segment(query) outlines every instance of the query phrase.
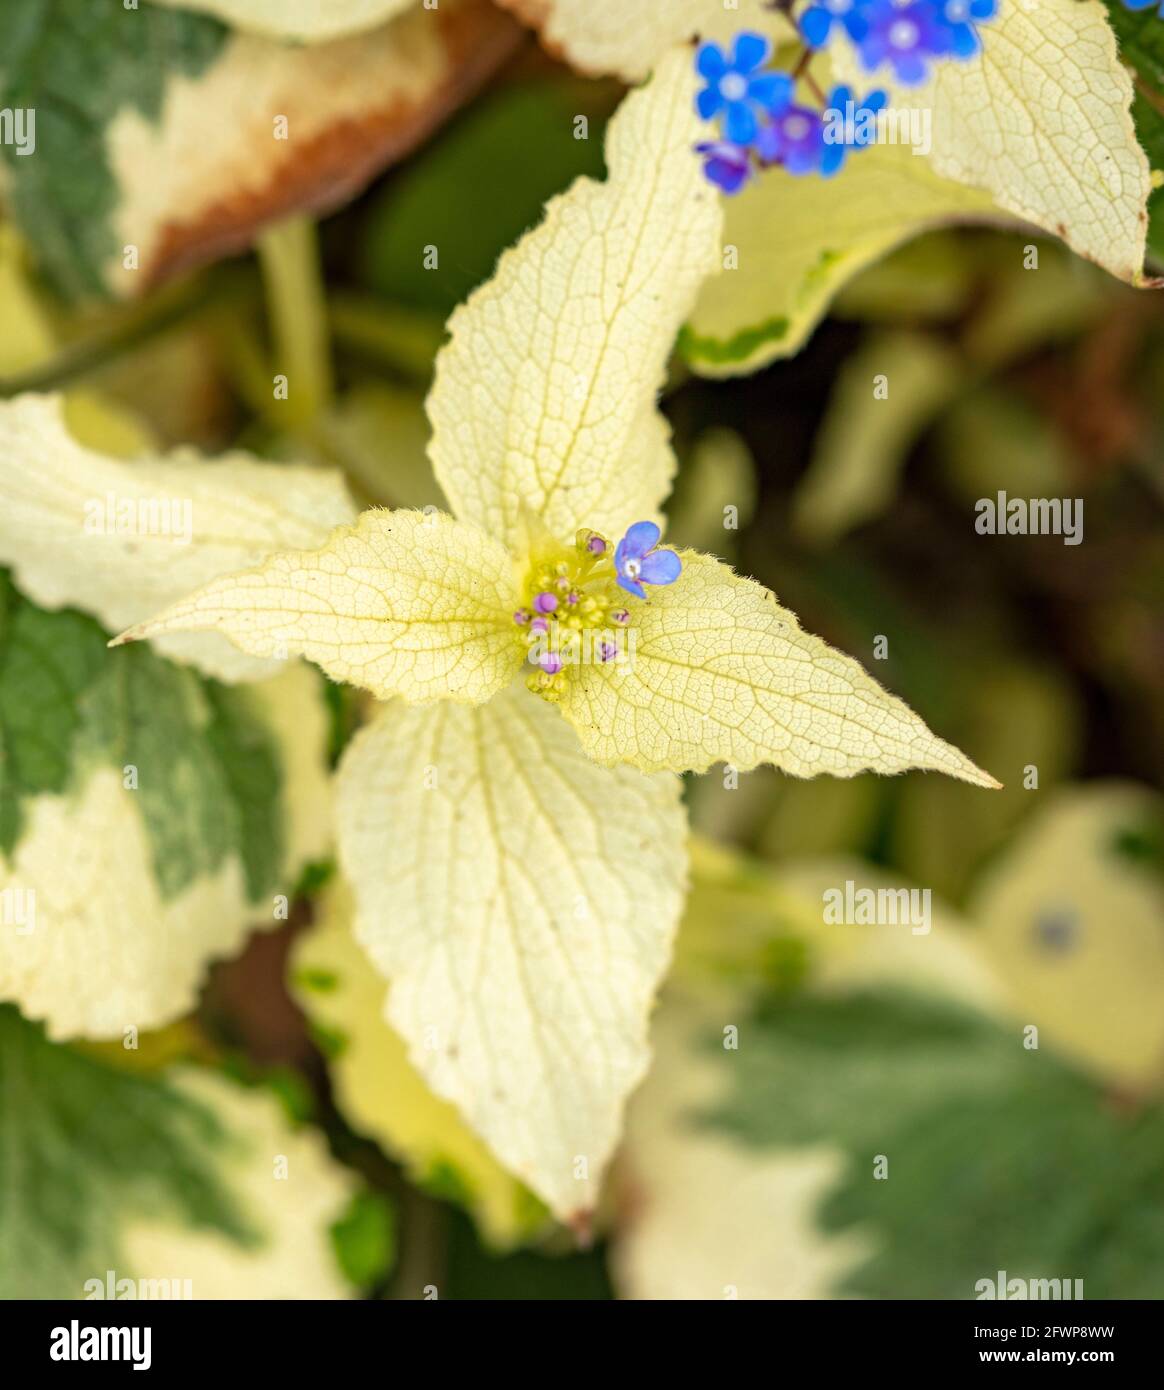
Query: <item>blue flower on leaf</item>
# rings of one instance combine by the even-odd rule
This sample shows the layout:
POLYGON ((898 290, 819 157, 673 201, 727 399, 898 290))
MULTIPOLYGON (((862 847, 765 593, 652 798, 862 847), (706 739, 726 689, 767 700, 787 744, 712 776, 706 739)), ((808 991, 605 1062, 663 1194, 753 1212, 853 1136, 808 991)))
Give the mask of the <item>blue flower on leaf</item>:
MULTIPOLYGON (((981 41, 976 28, 976 24, 993 19, 997 12, 997 0, 939 0, 939 13, 950 34, 952 56, 969 59, 981 50, 981 41)), ((1164 5, 1160 0, 1144 0, 1145 4, 1160 3, 1163 11, 1164 5)))
POLYGON ((757 149, 764 164, 780 164, 791 174, 799 176, 820 171, 825 151, 823 114, 811 108, 791 105, 763 128, 757 140, 757 149))
POLYGON ((654 549, 661 536, 660 528, 652 522, 644 521, 633 524, 615 548, 615 564, 618 584, 626 591, 640 598, 646 598, 644 583, 655 586, 668 585, 676 581, 682 570, 680 558, 675 551, 654 549))
POLYGON ((698 50, 695 66, 708 85, 697 96, 697 110, 705 121, 722 115, 724 132, 728 141, 739 146, 749 146, 759 131, 761 117, 776 111, 791 101, 793 86, 792 77, 787 73, 758 71, 770 54, 770 43, 761 35, 746 31, 736 36, 730 58, 719 45, 708 41, 698 50))
POLYGON ((908 85, 918 85, 928 79, 931 60, 954 54, 954 34, 942 14, 943 6, 933 0, 908 0, 903 5, 894 0, 875 0, 868 13, 868 29, 858 48, 864 66, 871 71, 885 64, 892 66, 899 81, 908 85))
POLYGON ((750 179, 753 169, 747 148, 722 140, 697 144, 694 149, 705 157, 704 172, 706 177, 729 195, 737 193, 750 179))
POLYGON ((835 25, 840 25, 855 43, 859 43, 866 35, 868 28, 867 14, 871 7, 873 0, 822 0, 806 9, 799 21, 801 34, 806 44, 813 49, 823 48, 827 43, 835 25))
POLYGON ((823 120, 823 135, 824 147, 820 160, 819 172, 826 178, 834 174, 843 166, 848 150, 862 148, 875 143, 878 134, 877 115, 887 104, 887 94, 879 89, 868 94, 860 104, 855 102, 852 89, 845 85, 836 85, 829 94, 823 120))

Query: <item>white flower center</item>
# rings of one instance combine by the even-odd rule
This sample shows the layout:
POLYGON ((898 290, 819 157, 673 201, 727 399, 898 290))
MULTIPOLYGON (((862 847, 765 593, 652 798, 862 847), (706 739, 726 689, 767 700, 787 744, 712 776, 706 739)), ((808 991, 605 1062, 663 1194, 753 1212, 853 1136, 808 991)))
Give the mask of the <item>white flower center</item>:
POLYGON ((890 27, 888 36, 891 46, 904 50, 912 48, 917 44, 919 37, 918 27, 913 20, 903 19, 894 22, 890 27))
POLYGON ((625 576, 632 580, 637 580, 641 572, 641 563, 638 559, 629 558, 624 561, 623 569, 625 576))
POLYGON ((969 15, 969 6, 966 0, 948 0, 946 7, 946 16, 949 21, 955 23, 961 23, 966 21, 969 15))
POLYGON ((853 4, 853 0, 825 0, 825 7, 827 11, 834 15, 842 15, 848 13, 852 8, 853 4))
POLYGON ((739 102, 746 97, 748 90, 748 82, 740 73, 730 72, 724 76, 721 82, 721 93, 728 102, 739 102))

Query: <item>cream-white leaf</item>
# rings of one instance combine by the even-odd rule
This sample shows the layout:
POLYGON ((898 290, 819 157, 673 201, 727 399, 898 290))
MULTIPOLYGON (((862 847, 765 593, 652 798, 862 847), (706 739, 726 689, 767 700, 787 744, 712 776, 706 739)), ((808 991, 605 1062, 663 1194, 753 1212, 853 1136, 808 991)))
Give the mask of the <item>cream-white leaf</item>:
POLYGON ((595 1205, 603 1170, 619 1135, 624 1101, 648 1067, 647 1018, 656 988, 669 962, 685 884, 684 817, 677 778, 598 768, 586 758, 568 727, 543 703, 518 685, 483 707, 389 708, 350 745, 341 766, 337 799, 340 863, 356 894, 358 937, 389 982, 386 1017, 408 1043, 410 1059, 436 1094, 452 1101, 505 1166, 536 1192, 561 1219, 582 1225, 595 1205))

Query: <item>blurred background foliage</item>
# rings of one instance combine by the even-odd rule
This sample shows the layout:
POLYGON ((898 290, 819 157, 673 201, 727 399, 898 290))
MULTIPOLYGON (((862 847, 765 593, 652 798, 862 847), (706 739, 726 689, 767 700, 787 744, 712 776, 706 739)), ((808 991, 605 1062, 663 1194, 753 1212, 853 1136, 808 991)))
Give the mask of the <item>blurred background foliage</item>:
MULTIPOLYGON (((61 1050, 69 1065, 105 1068, 115 1093, 184 1062, 278 1094, 290 1121, 322 1131, 351 1188, 330 1235, 349 1289, 369 1296, 539 1298, 829 1295, 964 1297, 1003 1267, 1013 1276, 1083 1278, 1087 1297, 1160 1295, 1164 1267, 1164 677, 1164 301, 1123 287, 1051 242, 982 229, 942 229, 908 245, 851 282, 801 354, 742 381, 703 382, 677 358, 664 399, 682 466, 670 510, 673 539, 718 553, 772 588, 808 627, 848 651, 1007 786, 997 796, 927 775, 800 783, 772 771, 692 780, 693 890, 674 975, 657 1014, 657 1067, 631 1106, 628 1137, 590 1244, 581 1248, 421 1084, 379 1014, 381 985, 352 946, 345 890, 328 864, 308 874, 290 923, 216 969, 198 1014, 126 1054, 116 1046, 61 1050), (845 880, 933 889, 934 930, 822 927, 821 891, 845 880), (997 494, 1084 498, 1084 541, 976 535, 974 503, 997 494)), ((55 297, 11 226, 0 232, 4 391, 65 388, 72 430, 93 446, 124 454, 183 443, 335 465, 365 503, 418 506, 441 501, 425 457, 424 397, 446 317, 573 176, 601 173, 601 127, 621 94, 615 84, 583 83, 526 50, 436 137, 321 225, 294 219, 267 232, 256 253, 165 285, 129 307, 73 306, 55 297), (295 372, 291 400, 271 400, 274 369, 295 372), (439 270, 422 266, 428 244, 440 247, 439 270)), ((349 691, 330 691, 334 757, 360 717, 349 691)), ((192 1175, 184 1199, 199 1221, 231 1226, 235 1212, 216 1212, 192 1175)))

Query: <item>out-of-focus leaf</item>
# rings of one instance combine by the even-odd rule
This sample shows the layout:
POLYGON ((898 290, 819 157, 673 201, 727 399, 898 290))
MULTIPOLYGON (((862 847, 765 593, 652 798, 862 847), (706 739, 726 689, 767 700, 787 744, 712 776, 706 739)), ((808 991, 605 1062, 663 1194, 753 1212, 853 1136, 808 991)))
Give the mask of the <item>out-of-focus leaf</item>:
POLYGON ((396 1249, 396 1226, 395 1209, 381 1193, 359 1192, 353 1198, 344 1214, 332 1227, 332 1237, 336 1255, 345 1274, 351 1283, 360 1288, 368 1288, 381 1282, 394 1264, 396 1249))
POLYGON ((954 232, 933 232, 907 244, 865 269, 840 290, 830 309, 831 317, 892 324, 925 322, 951 319, 966 307, 973 289, 974 259, 968 254, 969 246, 958 240, 954 232))
POLYGON ((1041 1044, 1058 1048, 1101 1077, 1133 1090, 1164 1088, 1164 799, 1134 784, 1101 783, 1063 789, 1041 807, 975 891, 969 909, 979 926, 983 949, 995 965, 1020 1019, 1039 1028, 1041 1044))
POLYGON ((696 438, 689 457, 683 463, 676 488, 668 505, 667 539, 669 544, 713 553, 729 561, 735 558, 737 531, 751 522, 756 502, 757 486, 755 464, 747 444, 739 434, 727 427, 712 427, 696 438))
POLYGON ((983 310, 976 314, 962 338, 962 345, 972 364, 982 371, 995 371, 1033 351, 1071 339, 1120 298, 1134 293, 1114 284, 1093 267, 1069 254, 1051 242, 1030 242, 1038 250, 1038 268, 1022 269, 1026 248, 1018 240, 1008 239, 995 243, 985 269, 992 270, 993 289, 983 310))
MULTIPOLYGON (((351 1297, 360 1277, 369 1272, 369 1255, 386 1253, 366 1246, 359 1258, 351 1241, 336 1243, 336 1223, 351 1222, 358 1201, 365 1209, 378 1205, 376 1197, 361 1193, 353 1177, 332 1160, 323 1135, 305 1126, 293 1127, 280 1100, 267 1090, 246 1088, 211 1072, 185 1068, 173 1071, 165 1080, 178 1096, 197 1105, 216 1125, 224 1138, 213 1157, 213 1175, 247 1222, 248 1238, 245 1243, 176 1214, 173 1202, 137 1216, 126 1224, 123 1236, 126 1269, 132 1278, 189 1281, 189 1297, 206 1300, 341 1299, 351 1297)), ((89 1152, 82 1134, 78 1152, 89 1152)), ((108 1265, 93 1271, 102 1280, 108 1265)))
POLYGON ((279 38, 316 42, 342 37, 376 27, 409 8, 417 0, 148 0, 167 7, 210 14, 235 28, 279 38))
POLYGON ((377 200, 370 217, 362 257, 363 280, 383 296, 415 307, 434 309, 445 317, 479 284, 488 279, 501 252, 541 219, 544 203, 578 176, 602 177, 603 126, 600 119, 580 113, 577 104, 559 84, 537 83, 507 87, 474 109, 472 120, 457 125, 432 149, 400 175, 377 200), (480 197, 483 187, 491 190, 488 199, 480 197))
POLYGON ((104 650, 106 635, 93 621, 72 611, 44 613, 8 584, 0 624, 0 877, 12 917, 0 937, 0 998, 17 1000, 29 1015, 46 1021, 51 1035, 109 1037, 166 1023, 191 1006, 202 972, 212 958, 235 949, 252 923, 275 922, 276 893, 289 898, 303 862, 318 857, 327 847, 326 721, 316 676, 303 668, 287 671, 259 694, 206 682, 144 648, 124 653, 104 650))
POLYGON ((372 504, 411 509, 446 506, 427 454, 430 430, 421 395, 407 389, 380 382, 371 382, 352 387, 318 425, 333 458, 342 463, 346 477, 355 483, 372 504))
POLYGON ((1075 691, 1055 667, 997 659, 985 664, 981 680, 968 690, 959 724, 963 737, 988 750, 990 764, 1004 785, 987 810, 968 796, 951 795, 933 779, 918 779, 902 787, 891 843, 895 859, 915 879, 955 901, 962 899, 972 874, 989 854, 1003 844, 1019 820, 1038 805, 1038 800, 1072 772, 1080 741, 1082 714, 1075 691), (1025 788, 1029 768, 1036 769, 1038 790, 1025 788))
POLYGON ((917 333, 897 332, 873 335, 847 361, 839 374, 809 469, 801 481, 793 502, 793 527, 802 537, 815 544, 830 543, 852 528, 881 515, 896 493, 899 474, 914 443, 950 398, 962 388, 963 369, 956 355, 938 341, 917 333))
POLYGON ((696 34, 725 41, 742 29, 763 29, 785 38, 793 37, 788 19, 762 0, 693 0, 622 0, 498 0, 502 5, 536 28, 546 49, 588 75, 613 74, 633 83, 647 77, 662 52, 696 34))
POLYGON ((702 1112, 716 1135, 733 1134, 758 1155, 834 1144, 847 1153, 841 1176, 818 1211, 823 1233, 864 1237, 873 1253, 839 1283, 835 1291, 869 1297, 973 1298, 977 1282, 1005 1269, 1010 1277, 1083 1279, 1085 1297, 1150 1296, 1156 1286, 1164 1227, 1157 1216, 1164 1189, 1157 1156, 1164 1137, 1164 1110, 1122 1114, 1108 1106, 1100 1093, 1048 1052, 1025 1050, 1021 1030, 915 994, 854 991, 784 1001, 741 1021, 739 1051, 720 1054, 721 1039, 709 1029, 703 1046, 729 1076, 730 1093, 702 1112), (1096 1190, 1109 1194, 1100 1209, 1093 1204, 1096 1190), (879 1157, 888 1165, 880 1181, 875 1172, 879 1157))
POLYGON ((518 29, 487 0, 444 0, 437 11, 416 6, 376 30, 307 47, 232 32, 210 16, 148 5, 132 9, 80 0, 9 0, 0 10, 0 103, 36 112, 36 153, 26 158, 7 143, 0 152, 9 173, 12 212, 54 281, 70 296, 134 295, 165 273, 246 247, 263 224, 298 210, 331 207, 347 199, 385 165, 407 153, 467 95, 512 47, 518 29))
MULTIPOLYGON (((107 1067, 68 1048, 47 1043, 39 1027, 25 1021, 10 1004, 0 1008, 0 1174, 0 1295, 4 1298, 81 1298, 86 1279, 104 1279, 107 1268, 130 1276, 124 1241, 126 1223, 133 1215, 174 1219, 221 1233, 239 1244, 254 1236, 225 1183, 218 1156, 230 1141, 211 1113, 164 1082, 107 1067)), ((181 1267, 163 1271, 168 1278, 186 1274, 181 1267)))
POLYGON ((860 1233, 825 1234, 816 1227, 815 1207, 844 1171, 844 1153, 827 1143, 799 1151, 759 1151, 708 1129, 697 1114, 723 1091, 729 1063, 711 1060, 708 1039, 743 1021, 747 1005, 727 1003, 718 1010, 710 1004, 667 998, 654 1026, 655 1066, 629 1108, 624 1154, 617 1173, 617 1191, 624 1210, 612 1264, 620 1296, 633 1299, 774 1299, 822 1297, 867 1254, 868 1240, 860 1233))
POLYGON ((959 501, 971 509, 980 498, 994 499, 1000 490, 1019 498, 1063 496, 1068 487, 1078 487, 1081 483, 1068 446, 1045 415, 1036 412, 1003 386, 984 386, 951 405, 936 425, 936 445, 944 480, 959 501))

